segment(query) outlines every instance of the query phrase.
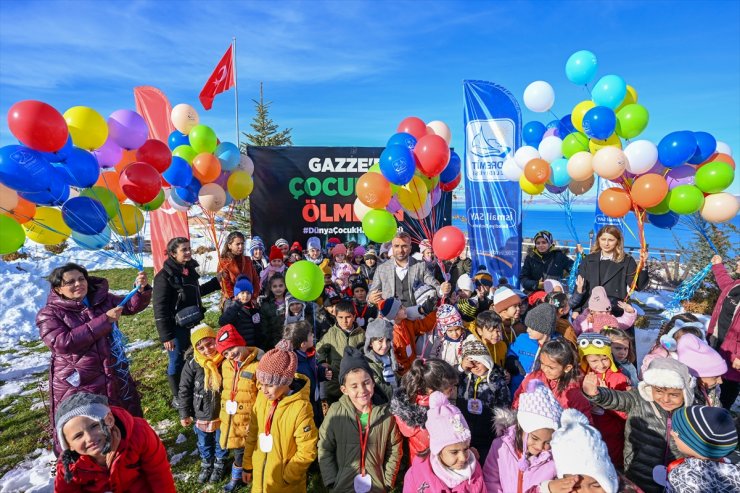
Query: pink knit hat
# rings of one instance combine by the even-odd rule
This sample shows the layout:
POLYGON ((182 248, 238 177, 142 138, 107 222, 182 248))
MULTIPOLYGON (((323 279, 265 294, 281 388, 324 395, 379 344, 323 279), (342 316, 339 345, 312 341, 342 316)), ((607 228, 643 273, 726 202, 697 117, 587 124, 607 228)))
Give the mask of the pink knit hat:
POLYGON ((341 243, 336 246, 333 249, 331 253, 332 256, 341 255, 345 255, 347 254, 347 250, 345 246, 341 243))
POLYGON ((588 307, 590 311, 609 311, 611 308, 611 303, 607 295, 605 288, 601 286, 597 286, 592 289, 590 297, 588 303, 588 307))
POLYGON ((438 391, 434 391, 429 398, 429 409, 427 413, 426 428, 429 433, 430 445, 430 450, 432 454, 438 455, 445 446, 463 442, 469 442, 471 438, 471 434, 467 423, 465 419, 458 408, 450 403, 446 395, 438 391))
POLYGON ((685 334, 678 340, 677 349, 678 361, 685 364, 693 377, 715 377, 724 375, 728 371, 728 367, 722 356, 705 342, 692 334, 685 334))

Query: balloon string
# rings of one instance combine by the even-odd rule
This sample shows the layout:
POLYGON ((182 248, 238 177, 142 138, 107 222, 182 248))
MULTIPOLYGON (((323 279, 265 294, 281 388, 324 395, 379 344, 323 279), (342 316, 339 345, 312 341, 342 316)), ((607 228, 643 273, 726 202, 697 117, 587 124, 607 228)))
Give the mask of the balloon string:
POLYGON ((635 290, 638 281, 639 275, 645 265, 645 258, 647 254, 646 247, 646 241, 644 231, 644 217, 645 211, 635 204, 633 204, 633 210, 637 220, 638 230, 640 245, 640 256, 635 273, 626 297, 625 302, 635 290))
POLYGON ((691 299, 696 291, 701 285, 704 280, 711 270, 712 264, 710 263, 701 270, 689 278, 685 280, 676 288, 670 301, 665 306, 666 311, 664 314, 664 318, 668 318, 680 310, 683 301, 691 299))

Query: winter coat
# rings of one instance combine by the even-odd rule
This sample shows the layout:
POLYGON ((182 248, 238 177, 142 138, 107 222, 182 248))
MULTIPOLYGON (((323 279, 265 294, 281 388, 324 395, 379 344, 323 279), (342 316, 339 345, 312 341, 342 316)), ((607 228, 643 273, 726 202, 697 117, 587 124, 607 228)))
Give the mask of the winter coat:
POLYGON ((224 361, 221 366, 222 381, 221 404, 220 416, 221 426, 220 444, 222 449, 236 449, 244 447, 251 416, 251 410, 258 393, 256 382, 256 371, 258 363, 258 348, 249 348, 250 351, 244 361, 238 363, 231 361, 224 361), (226 403, 229 399, 237 402, 238 409, 235 415, 229 415, 226 411, 226 403), (239 375, 235 383, 235 364, 238 368, 239 375))
POLYGON ((305 376, 309 379, 310 384, 309 395, 309 399, 312 405, 314 416, 314 421, 318 427, 323 420, 323 413, 320 400, 319 387, 319 383, 326 380, 325 375, 325 367, 317 365, 315 348, 310 348, 306 353, 299 350, 295 350, 298 362, 296 372, 305 376))
MULTIPOLYGON (((603 327, 594 327, 592 322, 587 319, 590 313, 588 308, 585 308, 574 321, 574 328, 579 334, 593 332, 600 333, 603 327)), ((637 318, 637 314, 636 311, 630 312, 624 311, 622 315, 618 317, 615 317, 618 323, 617 329, 627 330, 633 326, 637 318)))
POLYGON ((286 307, 284 303, 279 305, 276 300, 270 297, 263 300, 259 309, 260 317, 260 331, 261 349, 267 351, 274 348, 275 346, 282 338, 283 333, 286 307))
POLYGON ((341 396, 339 377, 340 363, 342 357, 347 346, 351 346, 362 350, 365 340, 365 333, 362 329, 355 327, 348 333, 334 325, 329 330, 321 339, 316 346, 317 360, 319 364, 327 362, 332 371, 332 379, 326 382, 326 397, 331 402, 337 401, 341 396))
POLYGON ((156 326, 161 342, 166 342, 174 339, 177 332, 190 329, 178 327, 175 321, 175 315, 178 311, 190 306, 200 306, 202 311, 206 312, 202 305, 202 297, 220 289, 219 281, 215 277, 200 286, 199 281, 200 276, 196 270, 199 265, 195 260, 188 261, 184 266, 176 262, 169 256, 165 261, 162 268, 156 275, 154 279, 154 288, 152 301, 156 326))
MULTIPOLYGON (((53 424, 57 405, 72 393, 83 392, 105 395, 111 405, 120 406, 136 416, 142 416, 139 394, 126 365, 118 361, 112 353, 110 334, 113 326, 108 320, 106 312, 120 303, 124 297, 110 294, 107 279, 89 276, 87 297, 89 306, 73 300, 64 298, 51 288, 46 304, 37 314, 36 321, 41 339, 51 350, 49 381, 51 423, 53 424)), ((123 315, 130 315, 141 312, 148 306, 152 293, 151 288, 136 294, 123 307, 123 315)), ((54 435, 55 446, 59 449, 54 435)))
POLYGON ((506 355, 508 348, 506 342, 502 340, 493 345, 483 341, 478 332, 478 328, 474 322, 469 327, 470 332, 480 341, 485 345, 495 365, 502 367, 504 366, 506 355))
POLYGON ((429 448, 429 434, 425 427, 428 409, 428 396, 418 396, 415 403, 411 404, 404 388, 399 388, 394 391, 390 406, 390 410, 395 418, 400 433, 407 439, 409 444, 410 460, 413 460, 419 453, 424 451, 429 448))
POLYGON ((399 366, 399 372, 401 376, 409 370, 412 363, 417 358, 416 343, 417 337, 430 332, 435 329, 436 321, 436 311, 426 315, 423 319, 417 320, 403 320, 399 323, 394 323, 393 336, 393 350, 399 366))
MULTIPOLYGON (((360 459, 361 455, 360 438, 357 421, 357 411, 347 395, 343 395, 340 400, 331 406, 319 431, 318 455, 322 479, 325 485, 335 492, 343 492, 354 491, 353 486, 354 477, 360 473, 360 459)), ((372 493, 386 492, 395 485, 400 466, 402 454, 402 438, 388 405, 373 405, 368 424, 370 428, 365 458, 366 473, 372 477, 372 493)))
POLYGON ((260 311, 249 303, 245 305, 238 300, 234 299, 225 301, 224 310, 218 321, 220 327, 231 323, 235 327, 237 331, 245 340, 248 346, 260 347, 264 349, 261 337, 261 318, 260 311))
POLYGON ((548 251, 542 254, 534 248, 530 249, 525 258, 523 264, 520 274, 520 280, 522 288, 526 292, 531 292, 541 289, 538 285, 541 280, 554 279, 559 281, 566 277, 573 265, 574 261, 567 256, 562 250, 551 247, 548 251))
POLYGON ((591 405, 582 392, 580 381, 576 380, 567 385, 563 391, 558 391, 558 381, 548 380, 542 370, 536 370, 526 376, 514 395, 512 408, 518 409, 518 403, 520 394, 527 391, 528 383, 532 380, 538 380, 544 383, 551 391, 563 409, 572 408, 582 412, 588 418, 589 422, 593 423, 591 411, 591 405))
POLYGON ((472 271, 472 260, 468 258, 463 259, 458 257, 451 261, 444 261, 445 271, 449 276, 449 281, 453 287, 457 286, 457 282, 460 276, 464 274, 470 274, 472 271))
MULTIPOLYGON (((426 270, 424 261, 416 261, 413 257, 408 257, 408 270, 406 276, 402 282, 408 284, 409 288, 410 300, 405 306, 412 306, 417 304, 413 293, 415 287, 425 284, 432 286, 438 291, 440 285, 438 281, 426 270)), ((396 277, 396 263, 394 259, 390 259, 377 267, 372 283, 369 291, 380 290, 383 300, 401 295, 395 292, 396 285, 395 281, 396 277)))
POLYGON ((336 263, 331 267, 332 271, 332 281, 336 283, 340 283, 343 288, 349 287, 348 283, 348 279, 350 275, 354 274, 356 270, 350 263, 344 262, 336 263))
POLYGON ((123 409, 116 406, 110 406, 115 420, 115 424, 121 432, 121 440, 114 454, 110 468, 100 466, 89 456, 82 456, 70 467, 73 477, 71 484, 64 480, 64 468, 61 460, 57 461, 54 491, 58 493, 94 493, 115 492, 138 493, 175 493, 176 490, 165 447, 156 433, 143 418, 135 417, 123 409))
POLYGON ((222 257, 219 261, 217 271, 226 273, 222 279, 222 290, 224 297, 228 299, 233 298, 233 289, 237 278, 241 275, 246 276, 249 280, 253 287, 252 297, 255 299, 260 295, 260 277, 251 258, 243 255, 229 257, 222 257))
POLYGON ((213 421, 219 418, 221 399, 220 392, 211 391, 205 388, 205 373, 203 367, 194 360, 192 347, 185 355, 185 363, 181 374, 178 398, 179 408, 179 415, 181 419, 191 417, 196 421, 213 421))
POLYGON ((384 364, 378 355, 374 352, 370 346, 370 339, 366 339, 364 345, 363 351, 365 358, 368 362, 370 367, 374 374, 375 392, 383 395, 385 403, 389 403, 392 397, 394 388, 399 387, 401 376, 398 370, 399 368, 392 346, 387 353, 390 358, 390 364, 395 377, 395 381, 394 385, 386 381, 383 374, 384 364))
POLYGON ((740 358, 740 312, 737 291, 740 287, 740 278, 733 280, 727 272, 722 264, 712 265, 712 271, 721 292, 714 309, 708 326, 707 337, 712 347, 720 353, 727 363, 729 371, 723 376, 723 380, 729 380, 740 383, 740 370, 733 369, 732 364, 735 359, 740 358), (732 309, 732 320, 729 327, 718 328, 718 323, 723 309, 728 310, 732 309), (730 295, 731 290, 734 294, 734 299, 730 295))
MULTIPOLYGON (((622 412, 611 410, 606 410, 598 406, 594 406, 591 413, 593 420, 594 427, 599 430, 606 445, 613 465, 619 469, 623 469, 624 457, 625 424, 627 416, 622 412)), ((620 372, 614 372, 610 369, 607 369, 606 373, 599 376, 600 384, 602 384, 607 388, 620 391, 625 391, 629 389, 630 385, 627 376, 620 372)))
POLYGON ((668 479, 671 489, 674 493, 736 493, 740 491, 740 467, 725 460, 718 461, 695 458, 685 458, 672 462, 668 468, 668 479))
POLYGON ((361 277, 365 278, 368 283, 372 282, 374 278, 376 270, 378 265, 376 260, 376 264, 371 267, 364 264, 360 265, 357 272, 361 277))
POLYGON ((431 461, 429 457, 424 458, 416 457, 413 461, 409 470, 406 472, 403 483, 403 493, 433 492, 436 493, 476 493, 485 492, 485 487, 482 470, 477 461, 474 463, 475 468, 471 477, 453 488, 450 488, 437 476, 432 468, 431 461))
POLYGON ((578 350, 577 335, 576 331, 573 326, 569 323, 567 319, 563 318, 558 318, 556 321, 556 332, 567 341, 571 343, 577 351, 578 350))
POLYGON ((254 471, 250 492, 255 493, 287 493, 307 490, 307 471, 312 462, 316 459, 317 453, 318 430, 315 426, 312 407, 309 398, 310 385, 307 376, 296 374, 291 387, 293 393, 282 398, 275 409, 269 434, 273 437, 272 450, 268 453, 262 452, 258 444, 258 435, 266 432, 266 421, 274 402, 269 400, 260 392, 252 408, 250 425, 246 440, 243 463, 243 469, 254 471))
POLYGON ((505 366, 506 370, 512 375, 510 385, 511 392, 516 392, 525 376, 530 373, 533 369, 541 348, 538 343, 526 333, 518 335, 514 342, 510 345, 507 354, 505 366))
MULTIPOLYGON (((579 267, 578 274, 584 278, 584 294, 582 303, 588 300, 591 290, 597 286, 603 286, 609 299, 624 300, 627 296, 627 292, 632 283, 637 267, 637 263, 632 256, 626 254, 622 262, 614 262, 610 260, 600 260, 600 251, 585 256, 579 267), (604 273, 603 278, 601 273, 602 269, 604 273), (601 266, 602 261, 606 264, 601 266)), ((643 267, 638 276, 636 291, 644 290, 649 284, 649 278, 648 271, 643 267)))
MULTIPOLYGON (((507 427, 503 434, 494 440, 483 468, 483 474, 488 493, 517 493, 520 453, 516 451, 516 439, 517 425, 507 427)), ((539 485, 543 482, 556 478, 556 469, 550 451, 543 451, 535 457, 530 457, 527 462, 527 468, 522 473, 522 492, 539 491, 539 485)))
POLYGON ((622 362, 615 360, 616 365, 620 370, 627 378, 630 386, 633 387, 637 387, 639 380, 638 381, 637 371, 636 367, 631 362, 627 361, 622 362))
POLYGON ((464 340, 470 335, 464 331, 458 340, 451 340, 444 334, 437 338, 432 347, 430 357, 443 360, 454 367, 458 366, 461 362, 462 358, 462 347, 464 340))
POLYGON ((720 385, 715 385, 712 389, 707 389, 697 381, 694 394, 694 405, 700 405, 714 407, 722 407, 722 404, 720 400, 720 385))

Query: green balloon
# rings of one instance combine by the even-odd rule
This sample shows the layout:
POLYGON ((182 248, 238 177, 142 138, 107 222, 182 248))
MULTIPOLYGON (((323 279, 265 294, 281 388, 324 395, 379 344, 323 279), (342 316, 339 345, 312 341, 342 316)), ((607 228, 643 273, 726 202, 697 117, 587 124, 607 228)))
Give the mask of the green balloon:
POLYGON ((397 228, 397 224, 394 216, 386 210, 378 209, 373 209, 366 213, 362 221, 363 231, 369 240, 374 242, 381 243, 389 241, 395 236, 397 228))
POLYGON ((165 199, 165 195, 163 190, 160 190, 157 196, 151 201, 145 204, 136 204, 140 209, 144 211, 153 211, 159 208, 163 203, 165 199))
POLYGON ((368 168, 368 172, 379 173, 381 173, 380 167, 379 163, 376 163, 374 164, 368 168))
POLYGON ((670 191, 659 204, 653 207, 646 209, 648 213, 656 215, 660 215, 668 213, 670 211, 669 204, 670 191))
POLYGON ((190 146, 195 150, 196 154, 204 153, 213 153, 217 146, 217 138, 215 132, 210 127, 200 124, 193 127, 188 135, 190 146))
MULTIPOLYGON (((418 171, 414 175, 418 177, 423 181, 427 188, 427 191, 431 192, 435 188, 439 182, 439 176, 437 176, 430 178, 418 171)), ((397 193, 397 190, 393 190, 393 193, 397 193)))
POLYGON ((26 236, 22 226, 10 216, 0 215, 0 253, 1 255, 12 253, 16 251, 23 246, 26 236))
POLYGON ((623 138, 630 139, 635 137, 642 133, 647 126, 649 119, 649 114, 646 108, 640 104, 634 103, 625 106, 616 113, 617 118, 616 129, 616 134, 623 138))
POLYGON ((704 196, 701 190, 697 187, 693 185, 680 185, 671 190, 668 195, 668 203, 670 211, 674 212, 681 215, 693 214, 701 209, 704 203, 704 196))
POLYGON ((99 186, 95 186, 84 190, 79 194, 82 196, 91 198, 99 201, 103 206, 109 219, 112 219, 118 215, 120 204, 115 194, 107 188, 99 186))
POLYGON ((731 185, 734 179, 734 170, 730 165, 723 162, 712 162, 702 166, 696 171, 695 180, 695 184, 702 192, 709 193, 717 193, 722 191, 731 185))
POLYGON ((582 151, 589 152, 589 139, 585 134, 578 132, 573 132, 565 137, 562 143, 562 151, 565 158, 568 159, 575 154, 582 151))
POLYGON ((173 150, 172 153, 173 156, 176 156, 181 158, 188 162, 188 164, 192 165, 192 160, 196 157, 198 153, 189 145, 180 145, 173 150))
POLYGON ((317 299, 321 296, 324 286, 324 276, 320 268, 311 262, 305 260, 301 260, 291 265, 286 272, 285 279, 286 286, 290 294, 301 301, 309 302, 317 299))

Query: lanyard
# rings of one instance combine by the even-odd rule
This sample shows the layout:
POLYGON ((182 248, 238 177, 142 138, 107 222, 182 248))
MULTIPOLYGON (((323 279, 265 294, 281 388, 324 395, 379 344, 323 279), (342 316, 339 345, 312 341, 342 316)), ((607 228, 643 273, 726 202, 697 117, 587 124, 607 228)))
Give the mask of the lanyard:
MULTIPOLYGON (((482 380, 482 377, 476 377, 476 379, 474 383, 474 390, 473 399, 477 399, 477 389, 482 380)), ((468 395, 471 380, 472 378, 472 374, 468 376, 468 382, 466 388, 465 395, 466 400, 468 395)))
POLYGON ((234 402, 237 391, 239 378, 240 378, 240 365, 236 361, 232 361, 232 365, 234 370, 234 377, 232 383, 232 387, 230 393, 230 400, 234 402))
POLYGON ((270 411, 267 417, 265 428, 265 435, 270 435, 271 427, 272 422, 274 414, 279 402, 279 399, 276 399, 273 403, 270 411))
POLYGON ((360 463, 361 475, 365 477, 365 458, 367 446, 369 438, 370 422, 372 410, 372 406, 368 413, 368 419, 366 428, 363 434, 362 425, 359 416, 356 415, 357 424, 360 437, 360 442, 361 452, 360 463))
POLYGON ((354 312, 355 310, 355 316, 358 317, 364 318, 364 317, 369 305, 367 303, 365 306, 361 314, 359 314, 357 306, 353 301, 354 312))
POLYGON ((705 399, 706 405, 711 407, 712 405, 713 407, 712 399, 704 387, 701 383, 698 383, 699 387, 705 399))
POLYGON ((663 464, 668 466, 668 459, 670 452, 670 445, 672 426, 672 413, 669 413, 666 425, 666 445, 663 464))

